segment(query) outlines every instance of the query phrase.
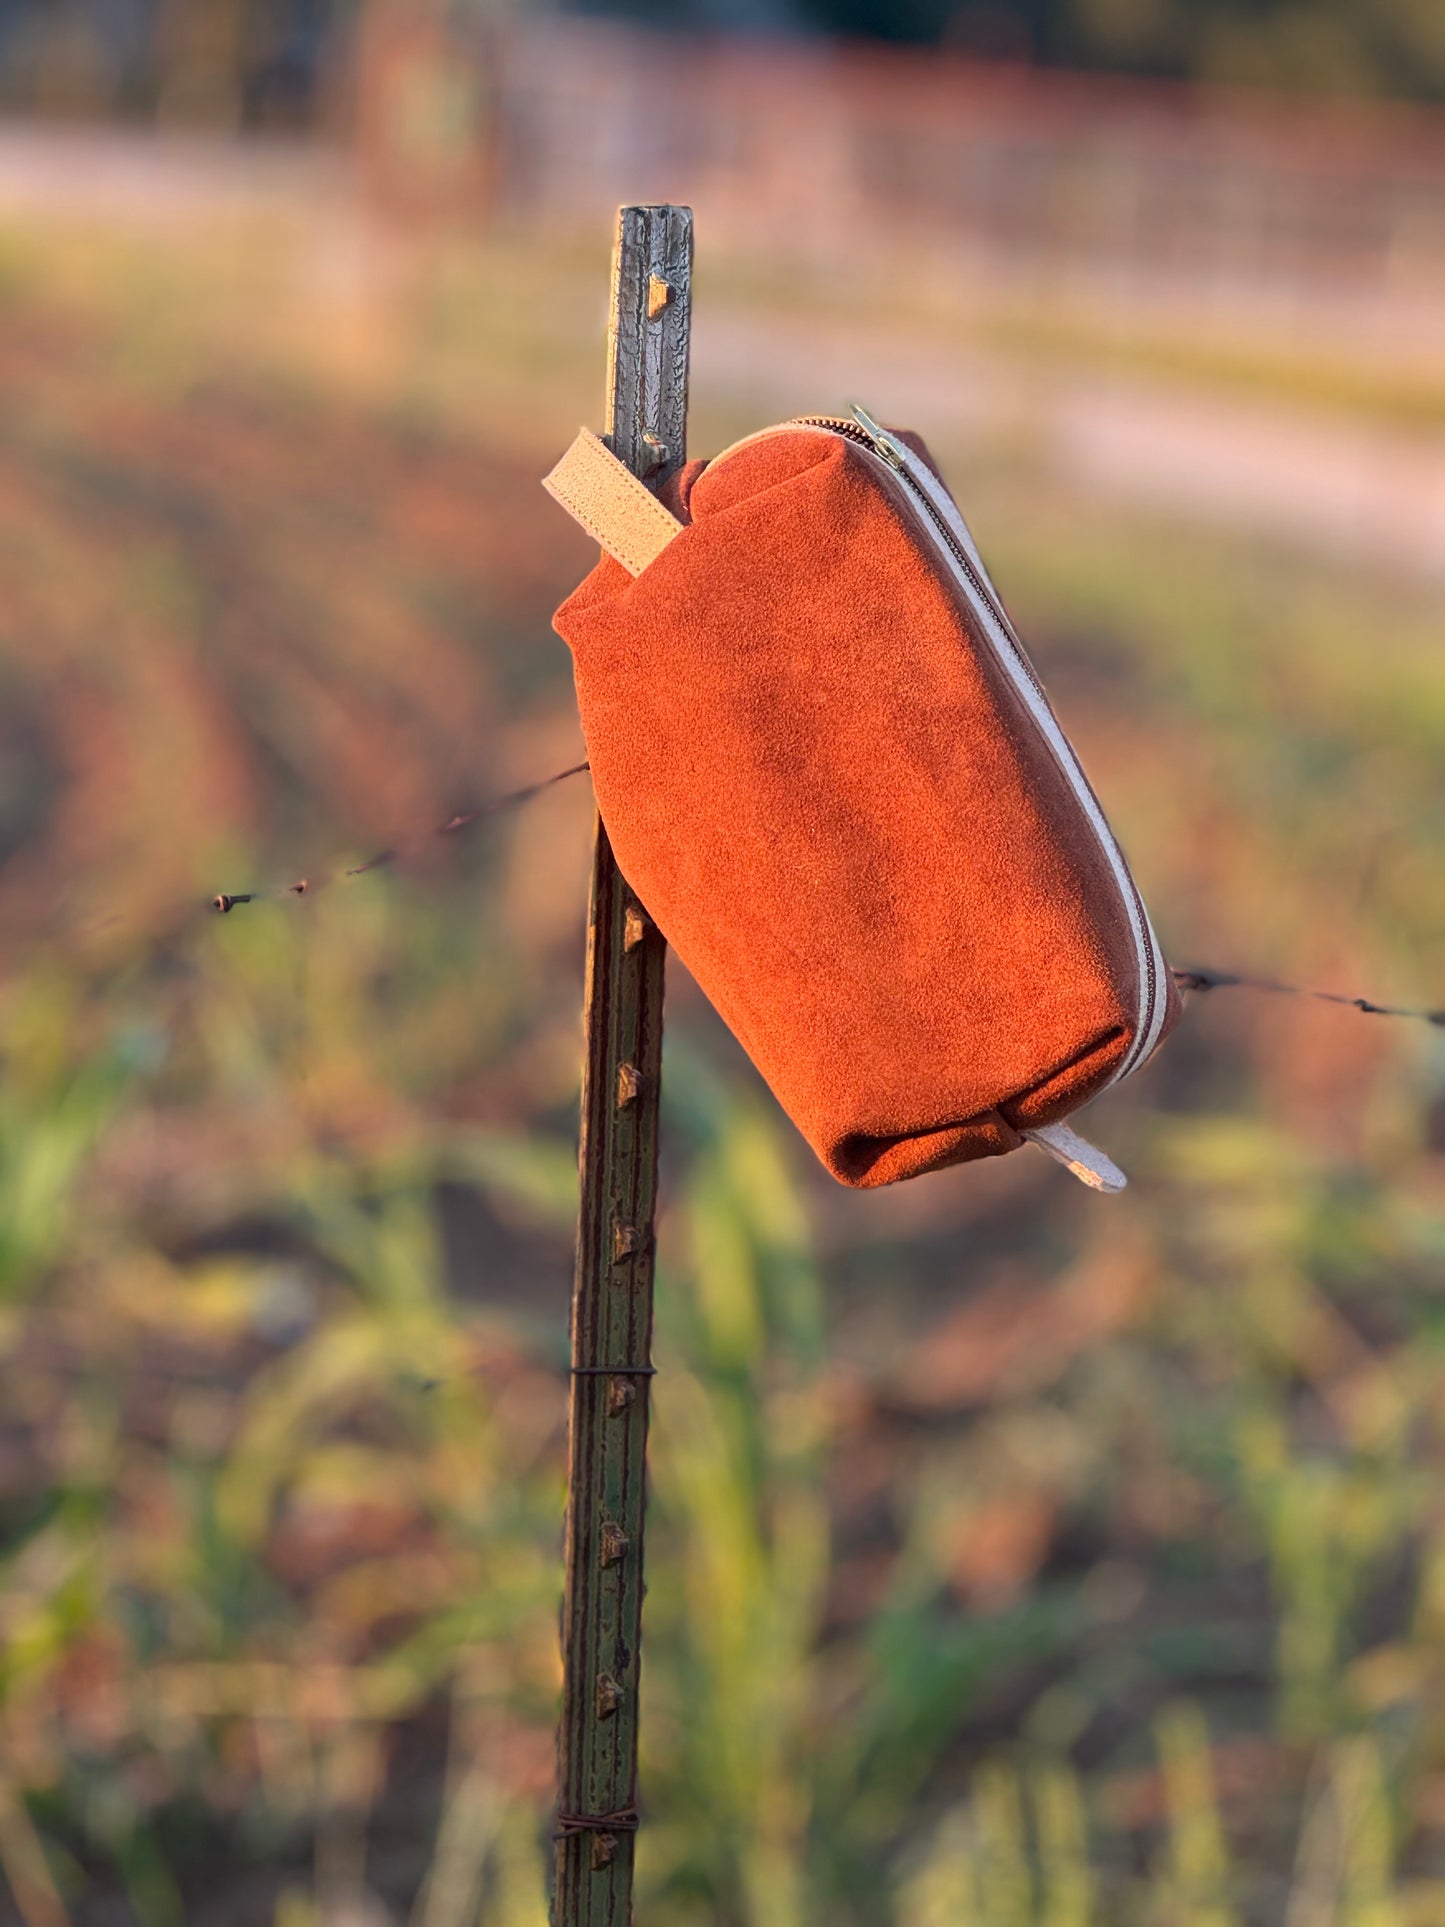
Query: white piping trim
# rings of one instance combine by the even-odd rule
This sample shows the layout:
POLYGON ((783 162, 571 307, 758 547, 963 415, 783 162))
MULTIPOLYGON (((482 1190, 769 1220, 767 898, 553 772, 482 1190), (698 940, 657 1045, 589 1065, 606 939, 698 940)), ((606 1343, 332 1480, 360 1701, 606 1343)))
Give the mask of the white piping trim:
MULTIPOLYGON (((1156 1043, 1167 1003, 1164 960, 1125 859, 1073 749, 1047 702, 1016 651, 1022 649, 1011 623, 999 620, 1002 604, 957 506, 926 465, 916 462, 904 445, 895 441, 911 479, 923 490, 960 542, 999 608, 980 600, 955 558, 942 545, 934 544, 949 565, 968 602, 983 621, 995 653, 1053 751, 1108 860, 1125 909, 1135 949, 1139 1007, 1134 1040, 1108 1083, 1116 1083, 1142 1063, 1156 1043), (1154 965, 1154 996, 1149 999, 1150 962, 1154 965)), ((859 442, 886 474, 891 464, 859 442)))

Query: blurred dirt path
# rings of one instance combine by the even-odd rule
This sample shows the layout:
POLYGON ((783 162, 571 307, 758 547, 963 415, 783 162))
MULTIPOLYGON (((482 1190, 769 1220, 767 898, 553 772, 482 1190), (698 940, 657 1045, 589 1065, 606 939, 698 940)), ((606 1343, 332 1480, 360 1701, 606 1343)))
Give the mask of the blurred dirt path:
POLYGON ((1445 436, 1437 430, 1415 432, 1285 403, 988 355, 966 341, 950 350, 936 340, 806 321, 699 310, 693 360, 695 384, 702 390, 731 390, 772 417, 842 408, 859 399, 871 413, 922 430, 941 445, 970 439, 1025 448, 1065 482, 1178 514, 1281 537, 1349 559, 1419 574, 1445 577, 1445 436))
MULTIPOLYGON (((1417 432, 1282 401, 987 352, 965 337, 949 345, 937 331, 894 330, 701 303, 692 358, 698 399, 728 399, 734 413, 755 420, 845 407, 857 398, 875 415, 918 427, 944 448, 952 441, 1020 449, 1070 485, 1182 516, 1260 532, 1350 560, 1431 577, 1445 576, 1445 434, 1435 427, 1417 432)), ((364 239, 386 240, 356 203, 354 174, 345 152, 315 144, 13 127, 0 127, 0 218, 7 213, 167 226, 233 212, 282 208, 314 228, 316 264, 348 260, 364 239)), ((358 299, 389 296, 380 285, 358 299)), ((385 267, 385 246, 369 250, 385 267)))
POLYGON ((142 133, 133 130, 52 128, 0 124, 0 212, 46 212, 85 216, 122 215, 146 223, 178 218, 202 218, 269 205, 321 208, 350 175, 344 157, 315 143, 281 139, 249 140, 213 135, 142 133))

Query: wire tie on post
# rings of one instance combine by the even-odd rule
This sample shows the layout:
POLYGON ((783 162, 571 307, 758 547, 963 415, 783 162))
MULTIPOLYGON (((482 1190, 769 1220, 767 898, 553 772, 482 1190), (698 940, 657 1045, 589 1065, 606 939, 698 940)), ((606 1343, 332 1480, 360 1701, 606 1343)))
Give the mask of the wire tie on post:
POLYGON ((626 1377, 645 1377, 657 1375, 657 1368, 652 1366, 612 1365, 572 1365, 569 1369, 572 1376, 604 1375, 626 1377))
POLYGON ((630 1808, 604 1815, 580 1815, 560 1813, 556 1816, 557 1831, 553 1836, 554 1841, 565 1839, 588 1833, 615 1832, 637 1832, 639 1825, 639 1815, 635 1809, 630 1808))

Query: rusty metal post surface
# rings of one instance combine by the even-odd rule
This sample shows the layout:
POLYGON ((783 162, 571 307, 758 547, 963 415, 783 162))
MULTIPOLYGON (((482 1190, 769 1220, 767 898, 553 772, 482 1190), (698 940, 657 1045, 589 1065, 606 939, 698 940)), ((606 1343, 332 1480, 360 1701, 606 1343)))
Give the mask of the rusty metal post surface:
MULTIPOLYGON (((637 1727, 648 1391, 650 1355, 665 943, 618 870, 599 818, 589 910, 580 1158, 580 1212, 572 1316, 572 1376, 555 1889, 554 1927, 626 1927, 631 1920, 636 1815, 637 1727)), ((633 206, 619 210, 608 354, 607 438, 615 453, 652 485, 680 465, 685 456, 692 254, 692 212, 674 206, 633 206)))

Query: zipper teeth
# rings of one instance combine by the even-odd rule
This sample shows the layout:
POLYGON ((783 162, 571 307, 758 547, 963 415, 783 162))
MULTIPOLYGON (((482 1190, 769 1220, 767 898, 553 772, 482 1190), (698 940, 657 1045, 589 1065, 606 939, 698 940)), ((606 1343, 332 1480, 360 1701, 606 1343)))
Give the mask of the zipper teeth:
MULTIPOLYGON (((998 622, 1017 665, 1041 696, 1046 697, 1046 693, 1032 665, 1017 639, 1013 627, 991 583, 980 572, 922 486, 905 466, 885 456, 881 458, 908 486, 977 595, 998 622)), ((874 437, 858 423, 837 418, 817 416, 798 418, 807 425, 831 429, 875 453, 879 452, 874 437)))
MULTIPOLYGON (((1050 707, 1045 691, 990 583, 982 575, 922 485, 903 461, 882 449, 874 435, 858 421, 824 416, 797 417, 798 424, 830 431, 868 450, 906 484, 910 499, 923 510, 928 526, 935 532, 987 616, 991 616, 1003 640, 1008 661, 1025 678, 1046 708, 1050 707)), ((1083 802, 1085 793, 1092 799, 1104 829, 1089 820, 1099 842, 1111 844, 1127 887, 1122 891, 1142 963, 1142 998, 1135 1036, 1111 1083, 1129 1075, 1150 1052, 1162 1013, 1155 941, 1137 886, 1070 745, 1063 739, 1067 758, 1059 758, 1066 778, 1083 802)))

